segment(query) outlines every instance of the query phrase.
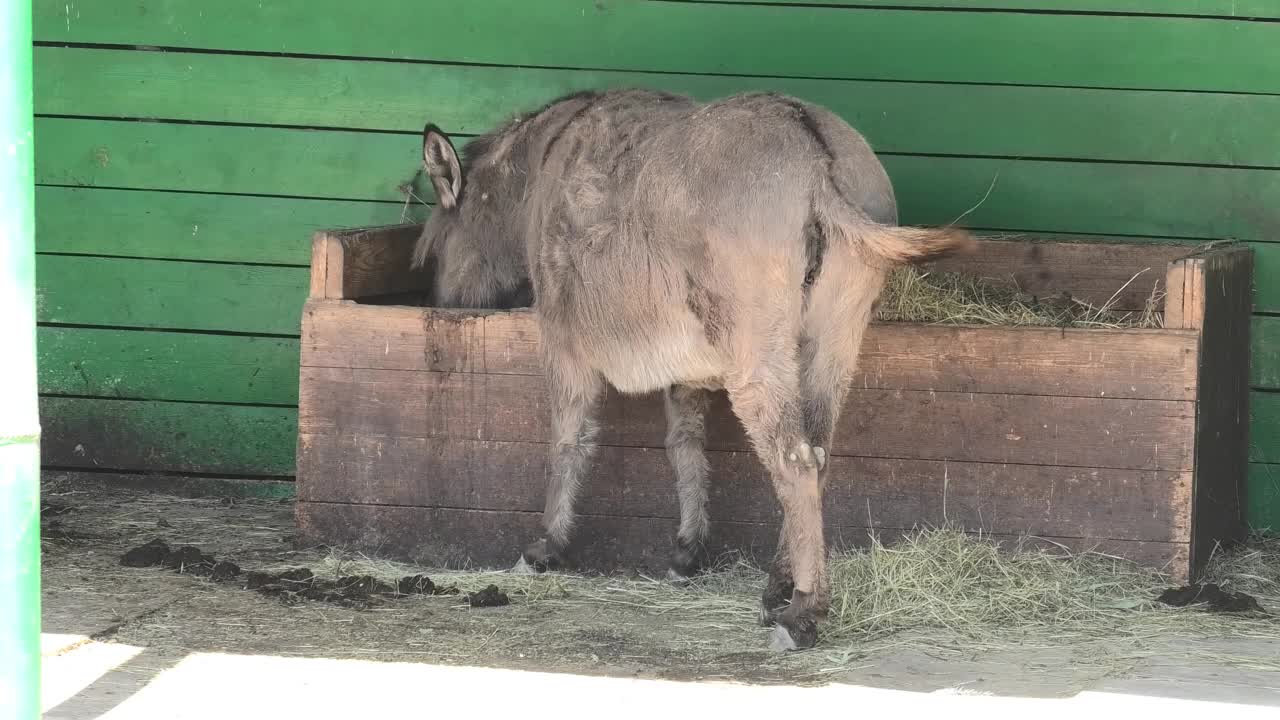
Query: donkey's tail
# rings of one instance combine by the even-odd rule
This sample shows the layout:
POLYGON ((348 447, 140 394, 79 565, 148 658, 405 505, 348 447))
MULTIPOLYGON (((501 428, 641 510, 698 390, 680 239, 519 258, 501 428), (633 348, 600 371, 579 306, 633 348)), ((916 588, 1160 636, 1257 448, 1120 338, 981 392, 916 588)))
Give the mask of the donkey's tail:
POLYGON ((962 229, 953 227, 926 228, 922 227, 889 225, 875 222, 863 212, 846 201, 829 183, 820 191, 815 203, 815 209, 827 235, 842 238, 853 245, 891 262, 899 264, 917 263, 952 254, 972 252, 978 245, 970 233, 962 229))
POLYGON ((899 263, 916 263, 959 252, 971 252, 976 246, 976 240, 965 230, 950 227, 930 228, 903 226, 892 226, 870 223, 857 227, 855 232, 859 240, 874 253, 892 262, 899 263))

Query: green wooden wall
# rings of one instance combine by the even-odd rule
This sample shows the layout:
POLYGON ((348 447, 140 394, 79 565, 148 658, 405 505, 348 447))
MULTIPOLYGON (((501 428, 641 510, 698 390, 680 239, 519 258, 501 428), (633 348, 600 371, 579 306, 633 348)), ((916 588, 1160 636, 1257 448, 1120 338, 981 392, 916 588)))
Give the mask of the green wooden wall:
POLYGON ((1280 528, 1280 2, 1273 0, 935 0, 695 2, 628 0, 184 0, 35 0, 40 359, 47 463, 57 466, 287 477, 293 472, 299 311, 307 286, 310 233, 316 228, 394 222, 423 212, 398 189, 418 168, 420 128, 428 118, 460 136, 482 132, 509 113, 574 89, 622 85, 659 87, 709 98, 744 89, 776 89, 828 105, 861 129, 882 155, 897 187, 905 222, 946 223, 991 194, 965 221, 974 228, 1203 241, 1232 236, 1257 248, 1251 520, 1280 528))

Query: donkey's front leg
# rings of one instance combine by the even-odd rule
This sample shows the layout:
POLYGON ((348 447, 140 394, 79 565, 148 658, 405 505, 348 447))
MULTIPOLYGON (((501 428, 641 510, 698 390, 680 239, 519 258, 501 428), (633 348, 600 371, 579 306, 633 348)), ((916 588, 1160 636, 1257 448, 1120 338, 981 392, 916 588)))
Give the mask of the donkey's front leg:
POLYGON ((596 372, 563 358, 554 358, 548 365, 549 369, 547 374, 552 408, 552 442, 546 500, 543 518, 544 536, 527 547, 515 569, 519 571, 544 571, 562 566, 574 531, 576 497, 596 449, 595 443, 598 427, 595 419, 604 382, 596 372))
POLYGON ((704 568, 708 560, 706 545, 710 531, 707 507, 708 483, 708 464, 704 450, 705 442, 705 415, 711 395, 706 390, 679 385, 667 389, 664 394, 667 424, 666 451, 675 474, 680 513, 680 524, 667 577, 674 582, 684 582, 704 568))

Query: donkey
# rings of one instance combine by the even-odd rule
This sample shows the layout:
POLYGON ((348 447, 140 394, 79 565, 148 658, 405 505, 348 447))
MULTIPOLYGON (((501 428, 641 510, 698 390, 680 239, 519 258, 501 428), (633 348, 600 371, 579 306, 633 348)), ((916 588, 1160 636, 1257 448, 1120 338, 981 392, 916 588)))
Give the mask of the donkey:
POLYGON ((533 307, 540 324, 551 407, 552 439, 543 536, 524 550, 516 568, 541 571, 562 564, 575 524, 575 498, 595 451, 597 409, 607 382, 624 394, 663 391, 668 425, 666 448, 675 473, 681 516, 669 575, 683 579, 703 567, 709 531, 704 419, 711 391, 725 390, 758 458, 767 469, 784 514, 778 548, 762 598, 761 622, 772 627, 771 646, 780 650, 812 647, 831 600, 825 568, 822 498, 832 434, 853 373, 861 340, 888 269, 970 247, 974 239, 961 230, 899 227, 892 183, 863 137, 829 110, 790 97, 764 93, 743 94, 708 103, 650 90, 618 89, 565 96, 471 141, 461 161, 448 137, 431 123, 423 129, 424 167, 439 200, 414 250, 415 267, 434 261, 434 301, 443 307, 533 307))

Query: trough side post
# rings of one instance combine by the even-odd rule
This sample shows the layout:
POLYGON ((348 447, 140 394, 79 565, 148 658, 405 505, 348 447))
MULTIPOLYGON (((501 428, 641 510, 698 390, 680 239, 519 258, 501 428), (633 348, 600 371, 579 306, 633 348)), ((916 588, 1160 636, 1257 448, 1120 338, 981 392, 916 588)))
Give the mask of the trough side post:
POLYGON ((32 77, 32 6, 30 0, 0 0, 0 274, 0 340, 6 345, 0 356, 0 529, 0 707, 7 717, 25 720, 40 716, 39 432, 35 337, 33 122, 32 77))

